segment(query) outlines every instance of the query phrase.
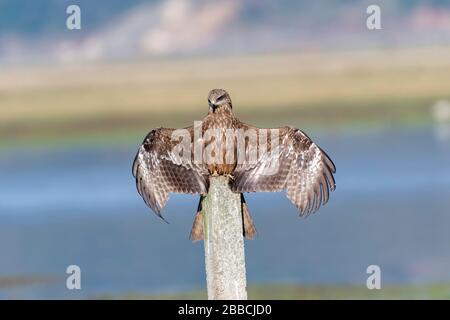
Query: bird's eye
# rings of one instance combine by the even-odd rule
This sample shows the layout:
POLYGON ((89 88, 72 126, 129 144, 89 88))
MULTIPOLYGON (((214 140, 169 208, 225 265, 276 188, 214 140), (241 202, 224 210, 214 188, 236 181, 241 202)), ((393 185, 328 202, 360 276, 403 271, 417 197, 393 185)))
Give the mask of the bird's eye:
POLYGON ((216 101, 219 101, 223 99, 225 95, 222 95, 218 97, 216 101))
POLYGON ((211 104, 211 100, 209 98, 208 100, 208 104, 211 104))

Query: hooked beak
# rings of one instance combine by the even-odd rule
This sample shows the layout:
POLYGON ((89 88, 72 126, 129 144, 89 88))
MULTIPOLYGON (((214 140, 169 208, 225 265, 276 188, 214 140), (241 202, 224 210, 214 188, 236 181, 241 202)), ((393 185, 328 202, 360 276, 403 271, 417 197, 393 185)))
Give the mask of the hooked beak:
POLYGON ((217 104, 216 106, 214 99, 213 101, 209 100, 208 99, 208 103, 210 108, 214 113, 215 111, 215 110, 218 106, 217 104))

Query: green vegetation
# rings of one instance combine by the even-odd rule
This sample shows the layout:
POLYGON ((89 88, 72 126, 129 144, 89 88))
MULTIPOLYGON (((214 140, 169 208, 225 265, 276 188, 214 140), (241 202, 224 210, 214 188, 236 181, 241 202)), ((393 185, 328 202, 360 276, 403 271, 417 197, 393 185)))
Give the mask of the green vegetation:
POLYGON ((54 276, 44 275, 22 275, 18 276, 0 276, 0 292, 9 288, 24 287, 36 285, 44 285, 54 283, 61 279, 54 276))
MULTIPOLYGON (((248 292, 249 299, 277 299, 281 300, 288 299, 310 300, 323 299, 450 299, 450 283, 433 284, 411 285, 383 285, 381 290, 369 290, 364 286, 338 285, 318 285, 278 284, 259 284, 250 285, 248 292)), ((0 277, 0 293, 8 293, 10 289, 33 286, 38 287, 54 286, 65 280, 59 277, 48 275, 37 275, 19 276, 0 277)), ((205 289, 199 289, 190 291, 155 294, 134 293, 119 295, 104 295, 88 297, 98 299, 152 299, 165 300, 178 299, 182 300, 195 299, 206 299, 207 295, 205 289)))
MULTIPOLYGON (((319 286, 315 285, 298 286, 294 285, 254 285, 249 287, 249 299, 277 299, 281 300, 288 299, 312 300, 321 299, 450 299, 450 284, 433 284, 431 285, 401 286, 397 285, 384 286, 381 290, 369 290, 362 286, 328 285, 319 286)), ((109 299, 179 299, 206 299, 206 292, 201 290, 191 292, 160 295, 149 295, 131 294, 118 297, 111 296, 99 297, 109 299)))
POLYGON ((158 126, 176 127, 189 125, 207 112, 206 94, 212 87, 222 87, 230 90, 235 106, 235 110, 241 119, 262 126, 278 126, 286 123, 303 127, 351 127, 417 125, 432 121, 430 106, 437 100, 450 98, 450 48, 429 48, 368 51, 287 54, 172 60, 156 60, 138 63, 90 65, 53 68, 46 67, 4 70, 0 75, 0 146, 16 145, 19 141, 32 145, 46 143, 72 143, 76 141, 112 141, 119 142, 140 140, 150 128, 158 126))

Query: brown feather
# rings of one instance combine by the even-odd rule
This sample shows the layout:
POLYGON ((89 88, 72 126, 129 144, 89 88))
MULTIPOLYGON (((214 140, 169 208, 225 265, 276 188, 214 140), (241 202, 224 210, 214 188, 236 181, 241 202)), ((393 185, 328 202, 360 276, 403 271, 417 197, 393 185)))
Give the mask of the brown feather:
MULTIPOLYGON (((238 164, 233 174, 235 178, 231 189, 236 192, 270 192, 286 190, 286 195, 298 208, 301 215, 309 214, 318 210, 320 206, 328 201, 330 191, 335 190, 335 181, 333 175, 335 167, 331 160, 308 136, 298 129, 289 127, 279 128, 280 136, 280 144, 274 155, 269 154, 270 148, 265 156, 260 157, 257 163, 246 163, 238 164), (265 171, 273 157, 279 157, 279 170, 272 175, 265 171)), ((242 128, 251 128, 259 132, 260 129, 241 123, 242 128)))
MULTIPOLYGON (((233 114, 231 98, 224 89, 214 89, 209 93, 208 100, 210 108, 208 115, 202 121, 202 136, 199 141, 204 149, 215 146, 210 144, 218 138, 215 150, 221 157, 215 158, 216 162, 196 164, 193 151, 191 159, 182 159, 173 151, 178 141, 171 140, 174 129, 160 128, 153 130, 147 135, 138 151, 131 170, 136 180, 136 187, 146 204, 161 217, 161 212, 167 202, 170 193, 204 194, 208 192, 209 177, 216 174, 232 176, 231 188, 235 192, 275 192, 285 190, 287 196, 299 210, 301 215, 313 213, 329 200, 330 190, 335 191, 334 175, 336 167, 326 153, 322 150, 301 130, 287 126, 276 129, 260 129, 240 122, 233 114), (234 161, 226 164, 226 129, 243 130, 256 130, 256 142, 247 137, 245 141, 245 156, 242 162, 237 162, 237 137, 233 137, 235 146, 231 153, 234 157, 234 161), (251 163, 250 156, 252 149, 261 150, 260 141, 267 141, 267 149, 259 155, 257 161, 251 163), (278 145, 272 146, 272 135, 265 130, 278 130, 278 145), (218 129, 218 136, 208 138, 203 135, 210 129, 218 129), (271 166, 274 162, 278 163, 278 171, 271 172, 271 166)), ((242 195, 243 228, 246 238, 254 238, 256 231, 245 200, 242 195)), ((201 213, 201 198, 190 237, 193 241, 203 239, 203 217, 201 213)), ((185 128, 194 142, 194 126, 185 128)))

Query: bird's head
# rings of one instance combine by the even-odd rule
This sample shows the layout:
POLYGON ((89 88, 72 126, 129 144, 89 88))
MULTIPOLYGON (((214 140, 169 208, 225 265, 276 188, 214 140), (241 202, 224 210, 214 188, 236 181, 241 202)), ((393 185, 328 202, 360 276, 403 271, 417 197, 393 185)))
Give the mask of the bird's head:
POLYGON ((229 95, 225 90, 221 89, 214 89, 209 92, 208 97, 208 101, 210 112, 214 112, 222 108, 227 108, 231 109, 232 108, 232 104, 231 99, 229 95))

